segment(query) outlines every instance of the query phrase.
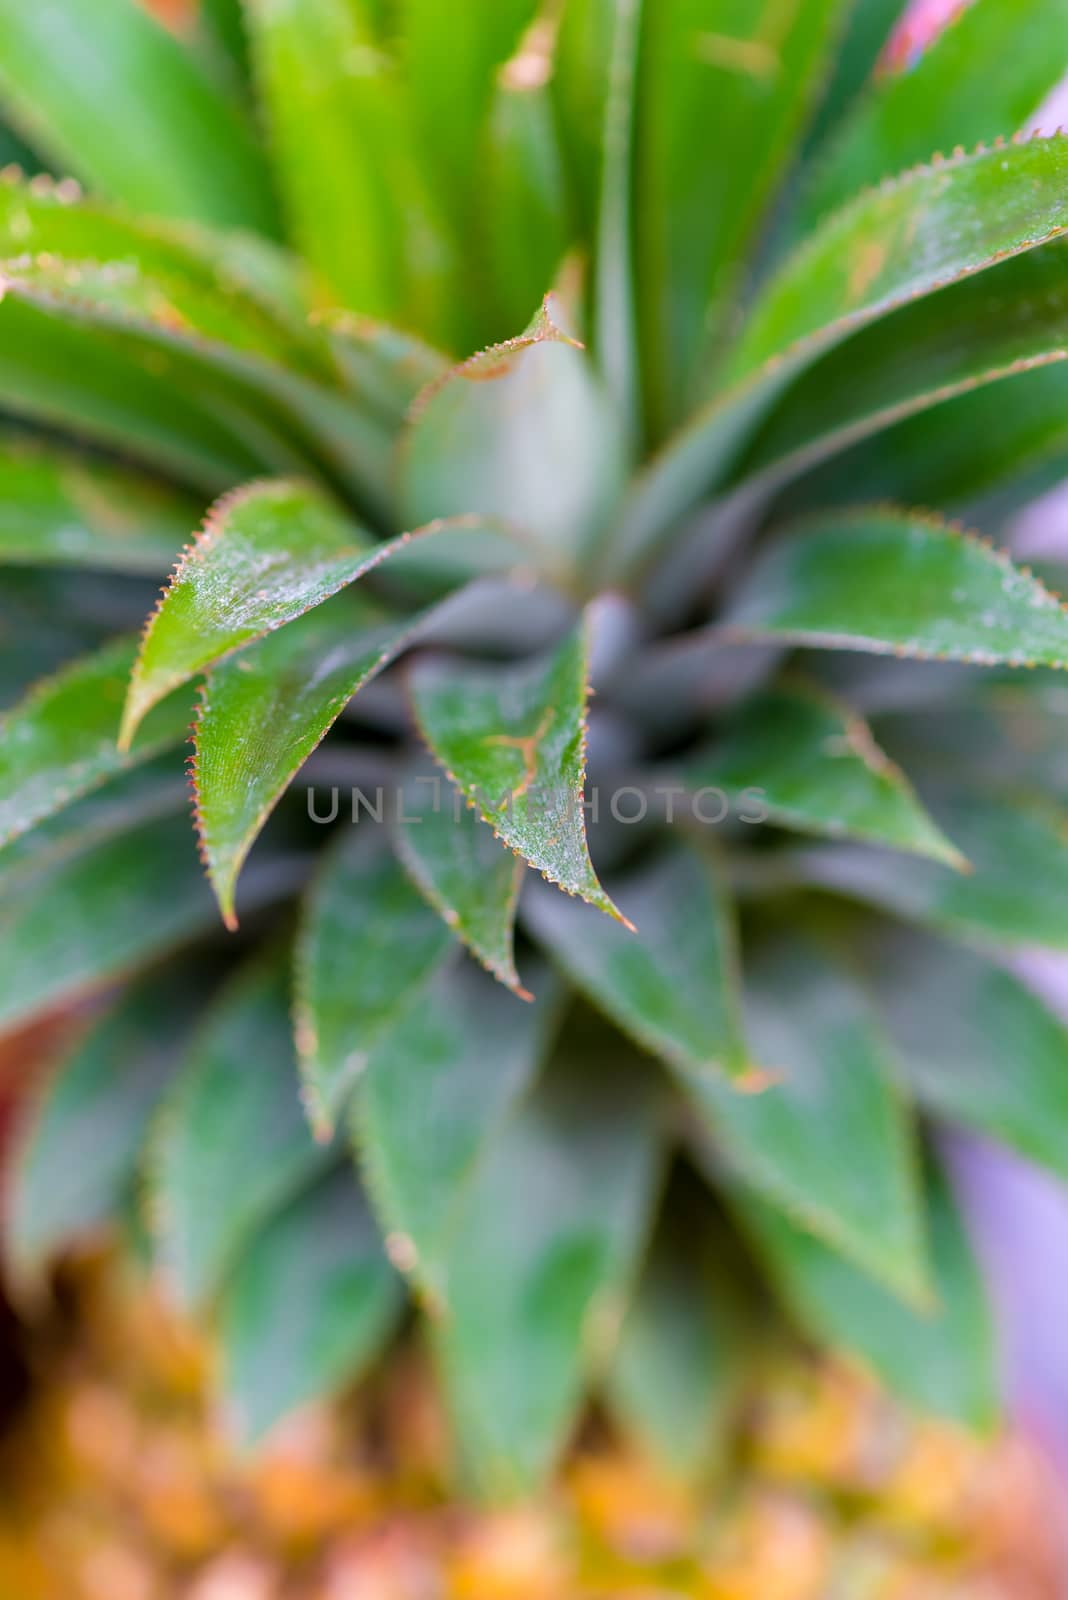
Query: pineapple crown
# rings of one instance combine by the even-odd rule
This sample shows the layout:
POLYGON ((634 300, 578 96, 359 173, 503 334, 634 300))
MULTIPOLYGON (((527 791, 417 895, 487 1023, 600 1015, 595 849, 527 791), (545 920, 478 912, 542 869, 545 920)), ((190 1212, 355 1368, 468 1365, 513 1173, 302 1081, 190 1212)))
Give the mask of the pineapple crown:
POLYGON ((151 1255, 179 1303, 211 1317, 235 1426, 253 1440, 291 1408, 362 1374, 394 1333, 407 1288, 426 1315, 460 1459, 491 1494, 528 1490, 553 1468, 590 1390, 679 1471, 702 1471, 774 1304, 807 1335, 863 1361, 914 1404, 982 1427, 999 1407, 985 1292, 932 1133, 955 1121, 1068 1174, 1065 1028, 1011 968, 1012 948, 1068 944, 1068 867, 1059 725, 1068 638, 1055 561, 1039 575, 1000 551, 1022 506, 1065 473, 1067 146, 1060 136, 1001 138, 1035 113, 1068 60, 1068 15, 1048 1, 974 0, 906 71, 888 0, 740 6, 714 0, 226 0, 149 11, 128 0, 0 0, 0 98, 12 160, 0 189, 0 651, 8 702, 0 761, 0 1026, 65 1014, 78 1035, 25 1121, 8 1168, 8 1260, 17 1284, 101 1222, 131 1233, 129 1194, 151 1225, 151 1255), (191 722, 191 829, 178 753, 191 722))

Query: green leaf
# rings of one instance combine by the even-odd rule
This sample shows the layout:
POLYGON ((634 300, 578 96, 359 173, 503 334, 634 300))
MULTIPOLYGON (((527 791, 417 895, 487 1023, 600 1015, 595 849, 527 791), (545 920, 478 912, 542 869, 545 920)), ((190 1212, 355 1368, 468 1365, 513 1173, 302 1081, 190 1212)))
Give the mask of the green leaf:
POLYGON ((368 1190, 388 1236, 391 1255, 436 1302, 448 1293, 443 1269, 454 1243, 453 1227, 486 1148, 529 1083, 544 1052, 556 1008, 552 998, 525 1007, 467 962, 439 971, 373 1048, 354 1108, 352 1126, 368 1190))
POLYGON ((539 1487, 559 1456, 581 1403, 584 1378, 614 1328, 646 1227, 658 1165, 658 1134, 647 1073, 614 1050, 610 1062, 594 1054, 582 1036, 558 1049, 549 1073, 509 1121, 481 1162, 457 1209, 444 1279, 449 1313, 437 1330, 446 1397, 461 1451, 483 1493, 495 1497, 524 1495, 539 1487))
POLYGON ((859 1359, 891 1390, 922 1413, 944 1415, 971 1428, 987 1431, 994 1427, 1000 1410, 992 1318, 979 1272, 961 1221, 943 1179, 932 1184, 928 1196, 928 1218, 937 1302, 923 1310, 910 1308, 751 1194, 736 1195, 739 1212, 788 1303, 803 1326, 819 1340, 859 1359))
POLYGON ((256 838, 289 783, 358 690, 384 669, 413 638, 423 617, 389 618, 354 595, 342 594, 210 669, 202 689, 194 733, 195 751, 191 767, 197 829, 207 870, 228 927, 235 928, 234 897, 238 876, 256 838))
POLYGON ((325 308, 313 318, 327 333, 335 355, 359 398, 394 430, 398 428, 422 390, 444 379, 449 369, 448 358, 405 331, 361 315, 335 308, 325 308))
POLYGON ((976 537, 931 515, 888 508, 864 508, 813 518, 774 542, 754 563, 728 608, 723 631, 731 638, 776 638, 807 647, 851 649, 925 659, 962 660, 980 664, 1068 666, 1068 608, 1027 571, 976 537))
POLYGON ((709 1207, 687 1190, 685 1212, 681 1206, 662 1220, 623 1321, 619 1342, 606 1376, 607 1400, 626 1429, 673 1476, 691 1480, 716 1463, 726 1443, 737 1406, 749 1332, 737 1284, 731 1277, 735 1264, 716 1249, 716 1236, 709 1224, 709 1207))
POLYGON ((495 299, 500 302, 500 326, 517 327, 555 279, 571 242, 564 165, 556 134, 550 84, 545 80, 552 67, 549 55, 540 56, 536 39, 527 54, 523 52, 503 69, 495 89, 486 134, 484 218, 491 231, 487 242, 495 299))
MULTIPOLYGON (((926 433, 904 451, 893 449, 889 473, 882 471, 882 489, 921 505, 953 496, 951 476, 955 466, 970 494, 1029 450, 1042 447, 1043 436, 1059 425, 1063 438, 1063 396, 1068 377, 1061 369, 1068 345, 1068 294, 1065 290, 1065 245, 1057 242, 1044 249, 1027 253, 900 310, 849 339, 804 373, 769 417, 735 471, 746 496, 763 494, 862 440, 937 406, 936 428, 928 418, 914 424, 926 433), (942 432, 963 396, 984 419, 990 445, 981 462, 974 457, 974 431, 968 430, 947 462, 941 459, 942 432), (973 392, 1011 377, 1012 389, 985 396, 973 392), (924 473, 917 478, 911 457, 917 456, 924 473), (1024 396, 1033 387, 1036 398, 1024 405, 1024 396), (1020 374, 1029 374, 1021 392, 1020 374)), ((866 499, 882 491, 878 474, 852 472, 832 493, 866 499)))
POLYGON ((1068 847, 1064 812, 1046 801, 949 784, 928 787, 928 798, 934 815, 960 847, 974 870, 966 876, 933 863, 861 846, 799 850, 790 857, 793 868, 806 882, 882 907, 945 932, 983 942, 1068 948, 1068 926, 1064 914, 1068 884, 1068 847))
POLYGON ((745 0, 651 0, 645 9, 642 75, 642 131, 638 156, 639 301, 644 317, 645 358, 658 434, 688 414, 712 334, 722 339, 724 320, 744 257, 769 198, 794 150, 796 138, 829 56, 844 0, 810 0, 802 5, 760 6, 745 0))
POLYGON ((543 563, 567 572, 603 531, 623 485, 623 457, 620 433, 610 402, 585 353, 554 321, 551 296, 524 334, 471 357, 418 402, 401 445, 399 488, 401 516, 412 527, 429 518, 476 512, 519 525, 538 545, 543 563))
POLYGON ((722 391, 674 438, 639 478, 613 538, 613 572, 628 570, 649 556, 672 526, 724 477, 746 439, 790 381, 847 336, 901 306, 1057 237, 1068 227, 1065 176, 1068 166, 1068 141, 1057 138, 958 158, 910 173, 864 195, 832 217, 783 265, 758 298, 745 329, 720 373, 722 391))
POLYGON ((599 884, 590 861, 583 818, 587 681, 587 639, 585 625, 578 627, 549 657, 510 667, 484 668, 428 659, 416 663, 409 679, 416 722, 432 754, 497 837, 554 883, 614 916, 620 915, 599 884))
MULTIPOLYGON (((269 119, 278 177, 296 241, 318 275, 325 299, 365 315, 408 324, 427 294, 426 273, 432 291, 449 252, 413 147, 411 115, 404 100, 396 62, 383 50, 365 0, 250 0, 246 7, 258 83, 269 119)), ((433 326, 433 317, 424 316, 415 327, 433 326)))
POLYGON ((195 404, 209 417, 217 416, 254 445, 257 461, 274 474, 329 473, 381 517, 391 497, 388 464, 390 433, 346 395, 315 375, 291 369, 286 360, 301 353, 288 339, 279 353, 277 331, 263 322, 234 315, 235 303, 213 290, 206 295, 197 284, 144 274, 134 263, 69 262, 46 255, 9 261, 0 268, 0 283, 9 301, 25 300, 52 318, 84 323, 107 331, 161 382, 174 370, 195 404))
POLYGON ((599 364, 622 421, 625 437, 633 443, 639 432, 640 407, 634 254, 633 173, 636 149, 639 44, 645 7, 642 0, 610 0, 610 22, 604 93, 604 121, 593 284, 593 325, 599 364))
POLYGON ((133 0, 47 0, 29 9, 18 0, 0 3, 0 86, 6 110, 58 164, 133 210, 272 232, 276 222, 269 179, 258 152, 252 125, 187 51, 133 0))
POLYGON ((248 394, 234 395, 234 385, 221 380, 217 371, 208 386, 202 358, 177 342, 165 354, 150 339, 83 321, 64 320, 53 303, 47 307, 10 293, 0 309, 0 403, 10 414, 61 429, 79 438, 114 447, 211 495, 266 468, 262 423, 248 418, 248 394))
POLYGON ((176 1300, 185 1308, 199 1306, 219 1289, 255 1232, 323 1167, 331 1154, 312 1140, 300 1103, 286 988, 280 962, 273 960, 244 971, 228 985, 199 1029, 159 1116, 151 1157, 149 1201, 160 1261, 176 1300))
POLYGON ((0 442, 0 565, 21 564, 93 567, 125 573, 164 574, 199 519, 201 509, 195 498, 176 492, 149 478, 83 456, 17 443, 0 442))
POLYGON ((523 998, 529 998, 516 972, 513 949, 515 913, 524 871, 522 862, 506 850, 438 771, 418 770, 405 783, 394 835, 399 857, 421 893, 488 971, 523 998))
POLYGON ((181 742, 189 726, 190 708, 179 696, 160 705, 128 754, 120 754, 116 742, 122 706, 138 645, 135 639, 119 639, 35 685, 25 698, 0 720, 0 847, 118 774, 181 742))
MULTIPOLYGON (((788 489, 793 514, 876 498, 895 498, 901 503, 938 506, 993 532, 999 520, 975 498, 1007 491, 1009 513, 1064 479, 1063 459, 1068 450, 1068 363, 1054 359, 1031 367, 992 369, 992 383, 977 373, 977 386, 951 390, 944 401, 936 389, 924 398, 939 405, 936 419, 923 410, 906 412, 899 422, 886 413, 875 416, 875 434, 859 427, 859 442, 850 449, 848 433, 824 435, 829 450, 842 452, 825 462, 822 444, 812 451, 813 469, 788 489), (975 451, 975 438, 983 438, 987 445, 980 458, 975 451), (1011 380, 1008 388, 1000 387, 1002 377, 1011 380)), ((807 465, 802 452, 783 458, 781 477, 807 465)), ((766 483, 778 479, 778 467, 772 462, 766 483)), ((966 337, 953 320, 949 335, 966 337)), ((1048 253, 1059 260, 1057 247, 1048 253)))
MULTIPOLYGON (((294 284, 297 264, 283 248, 254 235, 236 235, 194 224, 133 215, 119 207, 79 196, 76 185, 24 179, 16 172, 0 173, 0 254, 12 272, 36 264, 42 282, 61 283, 60 272, 93 265, 109 268, 113 303, 135 309, 139 288, 142 317, 154 311, 174 326, 186 326, 237 348, 265 355, 329 380, 333 375, 322 335, 309 327, 299 287, 294 284)), ((109 274, 98 279, 86 274, 78 287, 83 298, 87 288, 103 297, 109 274)))
POLYGON ((478 169, 498 71, 520 46, 521 35, 537 13, 537 0, 468 0, 461 11, 444 9, 434 0, 402 0, 398 21, 410 100, 409 115, 417 131, 416 161, 424 168, 470 272, 478 269, 470 247, 471 234, 479 223, 480 196, 471 179, 478 169))
POLYGON ((58 1065, 14 1150, 8 1177, 6 1246, 12 1270, 20 1276, 36 1274, 52 1255, 116 1218, 132 1186, 148 1124, 170 1077, 185 1028, 185 1009, 193 998, 192 989, 176 984, 172 965, 164 976, 154 976, 131 990, 85 1034, 58 1065))
MULTIPOLYGON (((561 131, 561 143, 575 195, 573 210, 579 223, 592 224, 598 216, 604 160, 604 143, 610 66, 617 19, 616 0, 569 0, 560 13, 550 86, 561 131)), ((593 249, 594 239, 588 236, 584 242, 593 249)))
POLYGON ((1068 1029, 1015 977, 973 952, 915 931, 881 927, 877 936, 864 942, 865 965, 897 1053, 900 1070, 916 1099, 935 1116, 975 1128, 1068 1179, 1068 1029))
POLYGON ((188 803, 188 783, 183 765, 171 749, 160 755, 112 776, 0 847, 0 883, 6 891, 19 878, 55 864, 142 822, 173 815, 188 803))
POLYGON ((165 694, 220 658, 297 618, 376 567, 407 544, 412 534, 378 545, 325 494, 311 485, 283 481, 256 483, 223 497, 210 511, 200 535, 185 549, 165 595, 149 622, 132 678, 122 726, 122 742, 127 745, 144 715, 165 694))
POLYGON ((142 966, 212 925, 214 918, 212 899, 199 868, 187 819, 179 816, 142 825, 34 873, 20 874, 17 884, 5 888, 0 909, 0 942, 6 954, 0 977, 0 1030, 9 1031, 23 1021, 142 966))
POLYGON ((741 1031, 735 934, 725 898, 712 867, 687 849, 675 848, 618 885, 617 899, 638 930, 637 934, 547 890, 527 897, 522 912, 534 934, 577 986, 616 1024, 641 1046, 690 1074, 744 1078, 751 1065, 741 1031))
POLYGON ((862 188, 929 158, 933 151, 997 140, 1020 129, 1063 75, 1056 42, 1068 39, 1068 9, 1063 0, 1032 0, 1024 27, 1016 0, 975 0, 950 21, 908 70, 883 73, 868 89, 817 161, 800 210, 799 225, 806 231, 862 188), (986 85, 985 93, 975 93, 977 82, 986 85))
POLYGON ((296 1036, 306 1106, 318 1136, 328 1136, 376 1042, 395 1021, 452 945, 450 932, 420 896, 388 848, 382 829, 367 818, 341 836, 324 857, 321 872, 307 901, 296 953, 296 1036))
POLYGON ((901 1295, 916 1300, 928 1290, 910 1123, 893 1081, 892 1058, 871 1009, 856 984, 810 941, 796 935, 766 945, 750 956, 746 966, 745 1019, 750 1050, 767 1075, 762 1091, 746 1094, 712 1076, 686 1075, 687 1091, 724 1157, 772 1203, 901 1295))
POLYGON ((801 681, 769 690, 747 702, 720 742, 691 758, 684 772, 691 790, 710 785, 758 806, 773 823, 802 832, 857 837, 936 859, 962 870, 968 865, 922 807, 904 773, 883 753, 863 718, 835 698, 801 681))
POLYGON ((399 1282, 385 1257, 375 1224, 350 1170, 343 1168, 325 1177, 266 1224, 240 1258, 227 1287, 221 1314, 223 1384, 228 1414, 241 1443, 255 1445, 280 1419, 307 1402, 332 1396, 337 1389, 360 1378, 382 1350, 395 1325, 403 1305, 399 1282))
POLYGON ((829 130, 836 126, 876 68, 892 31, 902 14, 901 0, 853 0, 835 59, 831 65, 831 73, 805 141, 806 151, 820 147, 829 130))

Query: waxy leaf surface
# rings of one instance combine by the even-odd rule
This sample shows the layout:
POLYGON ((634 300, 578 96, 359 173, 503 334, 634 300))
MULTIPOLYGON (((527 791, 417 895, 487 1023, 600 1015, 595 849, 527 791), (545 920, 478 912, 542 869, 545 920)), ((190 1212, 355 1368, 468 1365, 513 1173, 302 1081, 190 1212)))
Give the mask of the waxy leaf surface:
POLYGON ((614 916, 620 915, 597 881, 588 853, 583 814, 585 767, 587 647, 585 626, 578 627, 547 659, 492 670, 430 659, 416 664, 410 679, 413 707, 418 727, 429 748, 478 813, 502 841, 554 883, 614 916))
POLYGON ((964 859, 926 813, 902 771, 881 751, 864 719, 830 696, 801 684, 772 689, 747 702, 720 742, 692 759, 685 770, 690 789, 711 786, 747 800, 775 824, 803 832, 863 838, 962 867, 964 859))
POLYGON ((927 515, 886 508, 844 512, 798 524, 774 542, 754 564, 728 607, 724 628, 732 635, 779 639, 806 647, 852 649, 911 657, 969 661, 979 664, 1068 666, 1068 608, 1037 579, 977 538, 927 515))
POLYGON ((669 529, 724 477, 741 447, 789 381, 851 333, 915 299, 1058 237, 1068 225, 1065 178, 1068 167, 1068 140, 1055 138, 1006 149, 980 153, 918 170, 862 196, 833 216, 785 262, 758 298, 745 329, 718 374, 720 391, 649 465, 633 489, 625 515, 616 529, 611 558, 615 572, 632 566, 649 555, 669 529))
POLYGON ((404 785, 402 815, 397 819, 395 842, 400 859, 425 898, 484 966, 506 986, 524 995, 514 960, 514 922, 524 869, 522 861, 508 851, 438 771, 415 771, 404 785))

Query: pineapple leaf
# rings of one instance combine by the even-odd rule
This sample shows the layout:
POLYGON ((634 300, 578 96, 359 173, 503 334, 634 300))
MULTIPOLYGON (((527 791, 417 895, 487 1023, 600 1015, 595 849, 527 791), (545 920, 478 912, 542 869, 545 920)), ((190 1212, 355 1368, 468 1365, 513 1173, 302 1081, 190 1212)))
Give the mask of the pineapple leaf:
POLYGON ((719 1458, 727 1440, 747 1366, 747 1348, 751 1335, 738 1283, 730 1276, 734 1265, 714 1249, 715 1225, 707 1199, 691 1193, 687 1186, 685 1202, 661 1221, 624 1318, 618 1344, 605 1377, 606 1396, 617 1418, 671 1476, 694 1481, 719 1458))
POLYGON ((378 545, 319 489, 299 482, 257 482, 222 498, 212 508, 194 542, 183 551, 169 587, 148 624, 132 677, 123 719, 121 741, 126 746, 147 711, 170 690, 237 649, 298 618, 403 549, 413 540, 428 538, 457 525, 444 522, 378 545))
POLYGON ((571 243, 566 175, 554 120, 551 86, 551 27, 543 20, 528 41, 522 41, 517 55, 499 74, 487 125, 484 211, 493 220, 487 245, 493 270, 494 298, 500 305, 500 326, 518 327, 560 271, 571 243))
POLYGON ((0 566, 14 564, 89 567, 124 573, 164 574, 200 518, 198 500, 140 475, 77 454, 0 440, 0 566))
MULTIPOLYGON (((331 472, 378 515, 384 515, 390 501, 389 431, 342 392, 275 360, 276 332, 232 313, 228 302, 190 282, 143 275, 135 264, 72 262, 46 256, 10 260, 0 265, 0 286, 10 300, 25 299, 50 317, 84 323, 108 331, 117 344, 138 352, 159 374, 172 366, 196 375, 194 398, 207 414, 219 413, 252 439, 260 461, 275 474, 331 472)), ((292 354, 292 341, 285 341, 285 354, 292 354)))
POLYGON ((336 358, 354 392, 368 408, 393 430, 398 429, 422 390, 445 379, 450 365, 448 358, 409 333, 373 319, 328 306, 315 314, 313 320, 324 329, 336 358))
POLYGON ((689 788, 716 787, 736 797, 752 796, 772 823, 803 832, 864 839, 918 854, 966 871, 967 863, 922 807, 903 772, 881 751, 865 721, 847 706, 814 687, 799 681, 783 684, 747 702, 720 742, 695 754, 684 772, 689 788))
POLYGON ((116 1219, 133 1186, 147 1127, 170 1078, 187 1025, 191 992, 175 981, 176 971, 172 963, 164 974, 156 974, 129 990, 112 1009, 96 1021, 57 1065, 14 1150, 7 1180, 6 1250, 13 1272, 28 1280, 43 1270, 50 1256, 116 1219))
POLYGON ((54 302, 46 306, 11 293, 0 308, 0 403, 9 414, 66 431, 81 439, 112 446, 210 495, 266 469, 275 445, 264 440, 263 417, 255 412, 261 402, 215 369, 207 382, 203 358, 190 343, 172 339, 165 354, 145 333, 123 332, 60 314, 54 302))
MULTIPOLYGON (((987 532, 1064 479, 1068 439, 1068 364, 1050 347, 1033 365, 991 370, 992 383, 977 373, 975 386, 951 387, 944 404, 935 390, 928 396, 938 407, 935 416, 906 409, 900 420, 885 414, 870 414, 877 430, 872 437, 864 423, 853 448, 845 431, 824 436, 830 451, 844 451, 837 459, 825 460, 822 444, 812 450, 812 470, 789 488, 792 514, 881 498, 896 498, 899 503, 938 507, 986 526, 987 532), (993 517, 982 497, 993 494, 993 517), (981 456, 974 449, 977 437, 985 441, 981 456), (1012 379, 1008 388, 1001 388, 1000 378, 1012 379)), ((784 458, 782 472, 770 461, 767 481, 773 482, 806 465, 803 450, 784 458)), ((762 448, 755 475, 758 485, 765 462, 762 448)), ((954 325, 948 330, 951 338, 967 336, 954 325)))
POLYGON ((493 1499, 520 1495, 540 1487, 566 1442, 580 1405, 585 1372, 603 1361, 616 1329, 648 1224, 659 1164, 659 1135, 648 1074, 599 1041, 600 1059, 581 1038, 571 1054, 559 1050, 547 1074, 501 1130, 467 1186, 455 1216, 444 1273, 449 1314, 436 1328, 446 1398, 462 1454, 480 1491, 493 1499))
POLYGON ((220 1319, 224 1393, 227 1411, 237 1437, 244 1446, 254 1445, 281 1419, 300 1406, 325 1397, 362 1376, 381 1351, 398 1321, 403 1302, 399 1282, 383 1252, 380 1236, 350 1170, 341 1168, 321 1179, 268 1222, 242 1254, 225 1290, 220 1319))
POLYGON ((751 433, 792 379, 853 332, 908 303, 1054 239, 1068 228, 1065 175, 1068 170, 1068 140, 1057 137, 932 163, 868 191, 827 220, 784 264, 760 294, 744 331, 719 374, 724 389, 686 424, 637 479, 615 534, 611 554, 613 571, 629 570, 651 555, 681 517, 723 478, 751 433))
POLYGON ((855 0, 850 5, 828 82, 821 96, 814 119, 806 134, 804 156, 813 150, 821 150, 831 131, 837 128, 874 72, 880 68, 880 61, 896 26, 903 14, 900 0, 855 0))
MULTIPOLYGON (((1053 398, 1041 407, 1021 405, 1019 382, 987 399, 980 395, 974 400, 990 418, 985 427, 993 460, 974 460, 974 432, 968 431, 967 481, 978 488, 1003 456, 1010 464, 1025 445, 1041 447, 1043 429, 1063 421, 1065 373, 1038 373, 1041 367, 1061 365, 1068 354, 1068 295, 1065 290, 1065 245, 1059 242, 1029 253, 900 310, 849 339, 802 375, 767 421, 736 470, 747 497, 779 486, 860 440, 937 405, 938 417, 916 422, 928 436, 914 447, 916 455, 941 459, 946 404, 987 385, 1026 374, 1053 398)), ((890 481, 898 495, 909 493, 908 453, 893 451, 890 481)), ((922 503, 939 478, 911 486, 922 503)), ((860 494, 871 496, 870 477, 857 473, 860 494)))
MULTIPOLYGON (((233 347, 270 356, 310 375, 329 379, 333 372, 323 335, 309 328, 296 277, 296 261, 282 248, 262 239, 234 235, 199 225, 134 216, 121 208, 79 196, 76 185, 49 182, 39 176, 27 182, 16 169, 0 171, 0 258, 27 269, 35 261, 42 274, 40 282, 61 286, 60 263, 69 271, 80 264, 111 268, 111 303, 148 317, 153 310, 179 327, 184 325, 233 347)), ((79 297, 95 292, 103 302, 108 279, 87 276, 78 288, 79 297)))
POLYGON ((744 1079, 751 1068, 741 1030, 735 938, 724 895, 710 866, 686 849, 674 849, 618 886, 618 900, 638 928, 637 934, 547 890, 527 897, 522 912, 533 933, 576 985, 619 1027, 643 1047, 689 1074, 744 1079))
POLYGON ((14 885, 5 885, 0 912, 0 937, 6 955, 0 975, 0 1031, 7 1031, 51 1007, 146 965, 157 956, 209 928, 215 917, 211 897, 199 871, 186 817, 171 817, 142 824, 34 872, 20 872, 14 885))
POLYGON ((926 793, 933 813, 959 845, 974 870, 965 876, 935 863, 862 846, 818 847, 791 853, 790 865, 802 880, 926 924, 935 929, 987 944, 1038 945, 1060 949, 1068 948, 1068 924, 1064 912, 1068 890, 1068 835, 1064 811, 1045 799, 988 792, 951 783, 928 786, 926 793))
POLYGON ((352 1127, 366 1186, 385 1230, 392 1257, 436 1303, 448 1295, 443 1270, 450 1251, 457 1214, 487 1145, 530 1082, 546 1048, 548 1031, 558 1009, 552 998, 524 1007, 469 962, 440 970, 373 1048, 353 1109, 352 1127))
POLYGON ((1068 1030, 1031 991, 1008 972, 971 951, 919 932, 880 926, 879 934, 864 943, 866 969, 897 1054, 900 1075, 920 1104, 937 1118, 975 1128, 1068 1179, 1068 1030))
POLYGON ((20 878, 56 864, 141 823, 172 815, 183 808, 189 794, 185 770, 170 749, 158 756, 114 775, 0 847, 0 878, 6 890, 20 878))
POLYGON ((765 1071, 765 1087, 748 1095, 712 1076, 686 1075, 688 1094, 721 1156, 774 1204, 898 1294, 916 1303, 929 1292, 910 1119, 893 1081, 892 1058, 872 1010, 856 984, 811 941, 794 935, 758 948, 746 962, 745 1017, 749 1047, 765 1071))
POLYGON ((1068 608, 1033 576, 977 537, 930 515, 889 508, 859 508, 812 519, 787 532, 758 557, 728 607, 723 629, 727 639, 774 638, 814 648, 851 649, 924 659, 961 660, 980 664, 1068 666, 1068 608))
POLYGON ((190 708, 180 694, 158 706, 127 754, 121 754, 115 743, 130 670, 137 653, 136 639, 120 639, 60 670, 55 676, 38 682, 21 702, 0 718, 0 848, 115 776, 182 742, 190 721, 190 708))
POLYGON ((640 392, 633 255, 634 222, 632 201, 639 49, 645 0, 607 0, 609 12, 600 190, 597 211, 593 320, 599 363, 622 420, 625 438, 635 442, 639 433, 640 392))
POLYGON ((341 594, 210 669, 202 687, 195 726, 191 776, 202 855, 228 927, 235 928, 234 897, 239 873, 266 820, 291 781, 355 694, 411 642, 426 616, 390 619, 355 595, 341 594))
POLYGON ((983 1432, 994 1426, 999 1404, 994 1328, 979 1269, 945 1180, 939 1177, 929 1188, 928 1211, 937 1301, 925 1310, 911 1309, 750 1193, 735 1196, 740 1217, 802 1326, 820 1340, 862 1361, 895 1393, 924 1412, 942 1415, 983 1432))
POLYGON ((623 487, 622 436, 610 402, 582 348, 558 327, 551 296, 525 332, 518 337, 474 355, 418 400, 400 444, 399 476, 401 515, 412 526, 422 521, 425 509, 433 517, 477 512, 523 528, 563 579, 603 529, 623 487))
POLYGON ((477 169, 497 73, 519 48, 522 34, 535 18, 538 0, 467 0, 462 16, 441 7, 437 0, 400 0, 399 7, 404 59, 412 100, 412 115, 420 136, 419 161, 427 167, 458 238, 466 242, 476 221, 477 192, 472 188, 472 175, 477 169))
POLYGON ((233 978, 202 1020, 158 1116, 150 1151, 147 1200, 160 1263, 176 1301, 185 1308, 200 1306, 219 1289, 258 1228, 332 1158, 332 1153, 313 1141, 300 1105, 283 964, 274 955, 233 978))
POLYGON ((845 9, 844 0, 809 0, 802 5, 773 7, 742 0, 649 0, 645 13, 641 142, 639 146, 637 219, 640 303, 643 307, 646 363, 659 435, 685 418, 707 359, 710 331, 722 341, 726 308, 765 205, 792 154, 796 137, 828 61, 829 49, 845 9))
POLYGON ((378 1038, 395 1022, 419 988, 452 947, 451 935, 438 916, 427 906, 387 847, 384 831, 367 818, 340 837, 325 855, 322 870, 307 900, 296 952, 295 1034, 307 1109, 317 1136, 328 1137, 378 1038))
POLYGON ((294 236, 317 275, 321 298, 367 315, 408 325, 418 307, 422 325, 433 318, 443 290, 436 262, 452 255, 415 154, 411 118, 394 59, 381 47, 366 0, 246 0, 256 78, 268 116, 278 179, 294 236), (421 235, 418 248, 407 248, 414 220, 421 235))
POLYGON ((870 85, 816 162, 799 211, 799 227, 805 232, 862 188, 927 158, 933 149, 972 146, 1020 130, 1064 73, 1060 47, 1068 41, 1068 7, 1063 0, 1031 0, 1024 27, 1017 0, 975 0, 950 21, 909 69, 883 73, 870 85))
POLYGON ((499 839, 552 882, 625 922, 598 882, 588 852, 583 813, 586 758, 587 630, 583 623, 548 657, 515 666, 488 668, 430 659, 417 661, 410 675, 412 703, 419 730, 434 757, 499 839))
POLYGON ((399 857, 420 892, 490 973, 522 998, 530 999, 516 972, 513 950, 515 913, 524 871, 523 862, 503 847, 491 830, 467 807, 458 791, 446 783, 438 770, 415 770, 405 783, 395 830, 395 845, 399 857))
POLYGON ((19 0, 0 0, 0 100, 15 123, 26 128, 63 170, 70 170, 101 192, 138 211, 271 233, 277 225, 268 171, 259 154, 251 122, 195 59, 134 0, 50 0, 29 9, 19 0))

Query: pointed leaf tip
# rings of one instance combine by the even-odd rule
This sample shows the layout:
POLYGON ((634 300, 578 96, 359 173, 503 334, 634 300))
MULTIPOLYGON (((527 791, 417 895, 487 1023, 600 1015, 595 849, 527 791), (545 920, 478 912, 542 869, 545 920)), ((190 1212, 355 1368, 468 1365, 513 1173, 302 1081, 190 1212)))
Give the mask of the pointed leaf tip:
POLYGON ((432 754, 499 839, 551 881, 623 923, 625 919, 598 881, 589 855, 583 813, 586 766, 587 629, 583 623, 549 657, 494 670, 439 660, 417 662, 409 679, 415 720, 432 754))

